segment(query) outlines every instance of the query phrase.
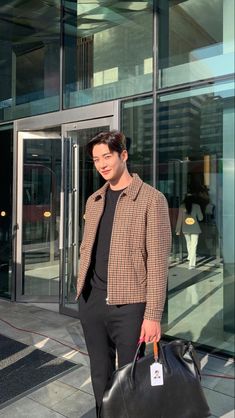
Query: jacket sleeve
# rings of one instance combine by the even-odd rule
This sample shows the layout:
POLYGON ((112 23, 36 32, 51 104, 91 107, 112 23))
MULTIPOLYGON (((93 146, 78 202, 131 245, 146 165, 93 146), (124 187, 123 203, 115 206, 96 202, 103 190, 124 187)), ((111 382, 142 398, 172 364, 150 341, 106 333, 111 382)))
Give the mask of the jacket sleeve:
POLYGON ((144 317, 146 319, 160 321, 164 307, 165 302, 168 272, 169 258, 171 247, 171 230, 168 206, 166 199, 159 191, 158 193, 154 195, 148 209, 147 218, 146 240, 147 260, 147 283, 146 306, 144 317))
POLYGON ((180 233, 182 228, 183 216, 183 208, 181 207, 179 207, 178 216, 176 226, 175 232, 178 233, 180 233))
POLYGON ((89 208, 92 202, 91 199, 91 197, 89 197, 86 202, 85 209, 85 213, 84 211, 82 222, 84 222, 84 227, 82 239, 80 246, 80 253, 84 246, 86 240, 87 232, 88 222, 86 222, 87 218, 87 214, 89 210, 89 208))

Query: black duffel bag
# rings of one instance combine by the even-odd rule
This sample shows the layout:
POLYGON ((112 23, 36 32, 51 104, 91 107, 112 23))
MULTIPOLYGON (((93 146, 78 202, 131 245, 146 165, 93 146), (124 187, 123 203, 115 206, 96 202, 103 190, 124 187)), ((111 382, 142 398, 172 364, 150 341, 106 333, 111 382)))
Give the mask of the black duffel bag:
POLYGON ((164 385, 156 386, 152 386, 150 378, 150 367, 155 361, 153 353, 139 359, 139 353, 143 343, 139 343, 133 362, 115 371, 109 386, 106 390, 104 395, 100 413, 100 418, 203 418, 211 416, 209 408, 200 383, 200 364, 195 351, 191 343, 183 340, 177 340, 167 343, 158 342, 158 362, 162 365, 164 385))

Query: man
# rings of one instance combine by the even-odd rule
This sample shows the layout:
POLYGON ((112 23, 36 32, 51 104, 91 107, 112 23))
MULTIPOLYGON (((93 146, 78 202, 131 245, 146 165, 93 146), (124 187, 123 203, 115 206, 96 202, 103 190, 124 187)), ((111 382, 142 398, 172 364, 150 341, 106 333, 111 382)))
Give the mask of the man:
POLYGON ((171 232, 166 198, 157 190, 142 181, 137 174, 130 175, 126 164, 128 157, 125 137, 120 131, 100 132, 88 143, 87 150, 93 161, 96 169, 107 182, 102 187, 89 197, 86 205, 84 234, 80 249, 80 264, 77 289, 80 309, 80 317, 90 359, 92 381, 96 402, 98 415, 105 388, 115 368, 116 352, 119 368, 133 360, 139 338, 146 342, 159 341, 161 334, 160 323, 165 300, 169 253, 171 244, 171 232))

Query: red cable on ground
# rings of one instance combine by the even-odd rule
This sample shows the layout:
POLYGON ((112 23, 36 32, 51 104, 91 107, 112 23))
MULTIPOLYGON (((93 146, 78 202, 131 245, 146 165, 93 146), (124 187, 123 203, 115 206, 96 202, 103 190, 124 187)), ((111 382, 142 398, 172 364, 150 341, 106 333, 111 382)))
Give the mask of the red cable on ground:
POLYGON ((227 375, 213 374, 209 374, 201 373, 201 376, 206 377, 210 377, 221 378, 230 379, 234 380, 235 378, 235 377, 227 375))
MULTIPOLYGON (((11 327, 20 331, 25 332, 36 334, 54 341, 73 350, 78 352, 81 354, 88 356, 88 353, 84 352, 78 348, 76 347, 72 347, 72 346, 62 342, 61 341, 54 338, 38 332, 30 330, 20 328, 13 325, 7 321, 0 318, 0 322, 1 321, 5 323, 11 327)), ((201 376, 206 377, 222 378, 226 379, 230 379, 234 380, 235 378, 235 377, 227 375, 219 374, 208 374, 202 373, 201 376)))
POLYGON ((81 354, 88 356, 88 353, 84 352, 78 348, 76 347, 72 347, 72 346, 62 342, 62 341, 56 339, 35 331, 25 329, 17 327, 13 325, 7 321, 3 319, 0 318, 0 322, 1 321, 5 323, 11 327, 17 330, 24 332, 36 334, 43 337, 47 338, 56 342, 62 345, 72 349, 73 350, 78 352, 81 354))

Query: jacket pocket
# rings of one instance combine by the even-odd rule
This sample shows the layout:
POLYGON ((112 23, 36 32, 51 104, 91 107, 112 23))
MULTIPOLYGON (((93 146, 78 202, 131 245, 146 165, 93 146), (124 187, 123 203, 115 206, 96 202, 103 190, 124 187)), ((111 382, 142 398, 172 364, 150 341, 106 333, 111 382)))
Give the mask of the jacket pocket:
POLYGON ((138 282, 142 284, 146 279, 146 272, 147 274, 146 267, 145 256, 140 248, 136 248, 131 250, 131 259, 132 265, 136 275, 138 282))

